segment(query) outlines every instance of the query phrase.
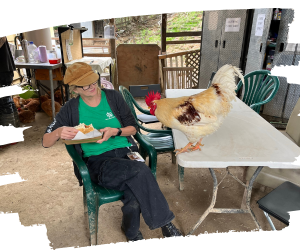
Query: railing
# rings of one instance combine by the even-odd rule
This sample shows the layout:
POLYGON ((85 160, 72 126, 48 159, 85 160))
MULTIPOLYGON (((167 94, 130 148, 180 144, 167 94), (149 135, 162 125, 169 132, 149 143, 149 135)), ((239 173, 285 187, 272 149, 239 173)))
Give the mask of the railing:
POLYGON ((191 67, 164 67, 163 70, 164 90, 167 89, 189 89, 194 87, 192 79, 192 74, 193 68, 191 67))
POLYGON ((158 55, 160 67, 161 83, 163 91, 169 88, 193 88, 197 87, 198 83, 199 65, 200 53, 200 49, 196 50, 192 50, 163 55, 158 55))
MULTIPOLYGON (((116 57, 112 55, 115 53, 114 43, 114 39, 96 38, 82 38, 83 48, 83 52, 84 56, 95 57, 116 57)), ((50 39, 54 40, 60 40, 58 39, 60 38, 56 37, 50 39)))

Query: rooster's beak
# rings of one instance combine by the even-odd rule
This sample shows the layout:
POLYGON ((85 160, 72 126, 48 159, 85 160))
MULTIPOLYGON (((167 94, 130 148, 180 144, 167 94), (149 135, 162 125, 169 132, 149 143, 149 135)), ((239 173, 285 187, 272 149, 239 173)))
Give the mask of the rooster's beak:
POLYGON ((152 108, 148 106, 148 109, 150 109, 152 108))

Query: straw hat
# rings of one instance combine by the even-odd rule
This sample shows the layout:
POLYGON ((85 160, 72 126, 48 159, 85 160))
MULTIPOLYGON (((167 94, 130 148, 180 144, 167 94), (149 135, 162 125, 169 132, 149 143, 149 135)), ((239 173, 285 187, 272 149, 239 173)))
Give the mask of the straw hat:
POLYGON ((91 66, 86 63, 82 62, 76 62, 68 67, 65 74, 64 79, 64 83, 66 84, 78 86, 86 86, 91 84, 95 82, 99 79, 99 75, 93 71, 91 66))

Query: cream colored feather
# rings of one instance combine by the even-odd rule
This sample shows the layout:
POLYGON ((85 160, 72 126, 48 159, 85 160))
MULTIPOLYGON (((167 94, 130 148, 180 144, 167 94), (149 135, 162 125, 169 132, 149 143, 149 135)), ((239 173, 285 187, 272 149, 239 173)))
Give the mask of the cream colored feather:
POLYGON ((224 96, 229 102, 235 99, 235 93, 236 87, 235 80, 235 76, 238 76, 242 81, 244 85, 244 78, 242 74, 242 71, 238 68, 229 64, 226 64, 219 69, 215 75, 212 81, 212 85, 216 84, 220 87, 221 92, 224 96))

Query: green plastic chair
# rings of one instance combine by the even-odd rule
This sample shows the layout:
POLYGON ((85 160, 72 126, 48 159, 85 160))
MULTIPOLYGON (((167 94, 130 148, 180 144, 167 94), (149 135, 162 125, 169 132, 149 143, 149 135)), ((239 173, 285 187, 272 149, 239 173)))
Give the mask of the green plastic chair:
MULTIPOLYGON (((261 105, 265 104, 271 101, 274 97, 278 91, 280 83, 278 77, 271 75, 271 72, 267 70, 259 70, 251 72, 244 76, 244 80, 245 84, 244 89, 244 93, 242 101, 249 106, 256 112, 259 113, 260 111, 261 105)), ((243 84, 241 80, 240 80, 237 86, 236 94, 243 84)))
POLYGON ((146 145, 146 142, 153 146, 157 153, 172 152, 172 162, 175 163, 176 161, 174 150, 175 150, 173 141, 172 132, 170 129, 165 130, 161 130, 151 129, 145 127, 139 122, 135 110, 134 106, 141 112, 145 114, 151 115, 149 110, 144 109, 140 107, 131 94, 124 86, 119 86, 119 90, 126 102, 130 108, 138 126, 138 130, 135 136, 134 136, 136 140, 140 143, 140 152, 143 158, 147 158, 147 149, 142 145, 146 145), (141 133, 141 130, 148 132, 148 134, 141 133))
MULTIPOLYGON (((84 212, 88 214, 88 220, 90 235, 90 241, 91 245, 97 245, 98 221, 98 214, 100 206, 104 204, 109 203, 120 200, 123 196, 123 192, 111 189, 104 188, 91 181, 90 175, 86 164, 83 160, 78 154, 74 146, 72 145, 66 145, 66 149, 79 170, 82 179, 83 185, 83 196, 84 212)), ((151 171, 156 178, 156 167, 157 161, 155 149, 149 144, 146 143, 143 145, 146 149, 148 154, 151 155, 151 162, 149 159, 149 166, 151 169, 151 171)))

